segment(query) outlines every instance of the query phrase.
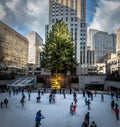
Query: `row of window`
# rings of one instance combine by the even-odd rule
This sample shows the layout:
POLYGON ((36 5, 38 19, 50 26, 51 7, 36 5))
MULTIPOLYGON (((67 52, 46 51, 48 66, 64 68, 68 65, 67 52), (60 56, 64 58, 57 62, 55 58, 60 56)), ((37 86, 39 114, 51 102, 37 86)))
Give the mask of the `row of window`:
MULTIPOLYGON (((64 14, 63 13, 62 11, 61 13, 55 12, 57 13, 52 13, 52 16, 53 18, 56 14, 56 16, 60 15, 68 15, 68 13, 64 14)), ((77 14, 70 13, 71 16, 77 16, 77 14)))

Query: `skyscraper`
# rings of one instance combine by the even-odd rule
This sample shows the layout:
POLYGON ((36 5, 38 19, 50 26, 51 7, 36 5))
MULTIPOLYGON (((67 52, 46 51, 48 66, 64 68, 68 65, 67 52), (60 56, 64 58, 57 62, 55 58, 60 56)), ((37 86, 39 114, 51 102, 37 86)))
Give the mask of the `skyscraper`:
POLYGON ((116 48, 116 52, 119 58, 119 64, 118 62, 119 65, 119 69, 118 67, 119 72, 118 70, 119 74, 120 74, 120 28, 118 29, 117 30, 117 41, 116 48))
POLYGON ((28 64, 32 64, 36 67, 40 67, 40 59, 41 49, 43 45, 43 40, 36 32, 32 31, 33 32, 28 33, 27 38, 29 42, 28 51, 28 64))
POLYGON ((93 38, 93 42, 95 49, 95 56, 96 62, 100 62, 98 61, 104 56, 112 53, 116 53, 116 35, 114 34, 109 34, 106 32, 104 32, 100 31, 96 33, 93 38))
POLYGON ((118 29, 117 30, 117 39, 116 50, 117 54, 119 54, 120 56, 120 28, 118 29))
POLYGON ((87 45, 91 47, 90 48, 91 50, 95 50, 95 45, 93 40, 95 33, 96 35, 99 31, 95 29, 89 29, 87 35, 87 45))
MULTIPOLYGON (((74 42, 75 42, 76 57, 77 63, 81 64, 86 63, 86 47, 87 49, 86 42, 86 28, 87 30, 86 21, 86 0, 49 0, 49 28, 47 24, 46 27, 46 31, 48 28, 48 31, 52 28, 52 25, 56 23, 56 21, 60 20, 61 18, 68 26, 68 27, 72 34, 74 42)), ((47 34, 46 35, 47 38, 47 34)))

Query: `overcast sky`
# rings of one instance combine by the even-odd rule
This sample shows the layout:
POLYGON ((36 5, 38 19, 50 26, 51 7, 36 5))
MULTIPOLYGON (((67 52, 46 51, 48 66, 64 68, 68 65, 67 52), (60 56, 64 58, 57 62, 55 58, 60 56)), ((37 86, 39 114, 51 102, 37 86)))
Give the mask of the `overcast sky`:
MULTIPOLYGON (((4 22, 25 36, 28 32, 32 31, 36 31, 44 40, 45 32, 45 25, 48 24, 48 14, 49 8, 48 4, 49 4, 48 0, 0 0, 0 20, 4 22)), ((87 21, 88 27, 104 31, 109 32, 109 33, 116 32, 116 29, 120 27, 120 0, 87 0, 87 21)))

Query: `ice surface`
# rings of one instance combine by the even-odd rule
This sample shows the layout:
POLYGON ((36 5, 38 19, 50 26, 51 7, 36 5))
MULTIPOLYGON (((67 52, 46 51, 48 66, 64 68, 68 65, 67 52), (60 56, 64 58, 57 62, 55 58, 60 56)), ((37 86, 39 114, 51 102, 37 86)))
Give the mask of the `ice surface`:
MULTIPOLYGON (((115 113, 114 115, 114 111, 111 110, 110 102, 111 104, 111 96, 107 95, 104 95, 104 102, 101 101, 101 96, 99 93, 95 98, 95 95, 92 102, 91 100, 91 110, 86 109, 88 108, 87 107, 84 102, 84 98, 83 98, 82 94, 77 94, 77 98, 78 100, 76 114, 72 116, 70 115, 69 110, 71 102, 73 102, 73 94, 66 94, 65 100, 63 94, 56 93, 56 103, 54 104, 49 104, 49 93, 45 93, 44 95, 41 95, 41 99, 40 103, 36 103, 37 92, 35 93, 31 93, 31 99, 29 102, 28 98, 28 94, 26 91, 25 95, 26 95, 24 108, 21 104, 20 102, 21 96, 21 92, 17 95, 13 95, 9 98, 8 93, 0 93, 0 101, 3 101, 5 97, 7 97, 9 101, 8 107, 6 110, 5 106, 2 110, 0 107, 0 127, 35 127, 35 118, 36 112, 40 109, 42 110, 42 114, 46 117, 40 122, 42 123, 40 127, 81 127, 82 122, 84 119, 84 115, 89 111, 90 113, 90 124, 94 119, 95 123, 96 121, 97 127, 120 127, 120 120, 116 120, 115 113)), ((116 101, 120 106, 120 99, 118 102, 114 96, 115 103, 116 101)))

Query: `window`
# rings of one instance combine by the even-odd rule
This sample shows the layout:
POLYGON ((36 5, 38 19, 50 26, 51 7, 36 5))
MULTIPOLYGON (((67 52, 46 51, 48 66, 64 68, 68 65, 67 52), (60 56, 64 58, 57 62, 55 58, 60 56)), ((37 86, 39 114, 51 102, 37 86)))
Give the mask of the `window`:
POLYGON ((77 17, 75 17, 75 21, 77 21, 77 17))
POLYGON ((66 21, 68 21, 68 17, 66 17, 66 21))
POLYGON ((53 24, 54 23, 54 19, 52 19, 53 24))
POLYGON ((71 21, 73 21, 73 17, 71 17, 71 21))

